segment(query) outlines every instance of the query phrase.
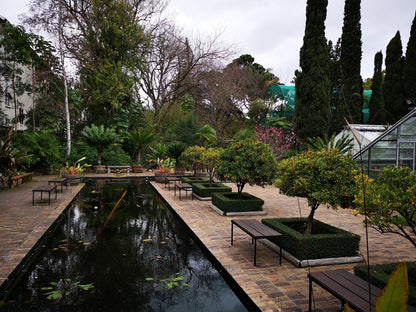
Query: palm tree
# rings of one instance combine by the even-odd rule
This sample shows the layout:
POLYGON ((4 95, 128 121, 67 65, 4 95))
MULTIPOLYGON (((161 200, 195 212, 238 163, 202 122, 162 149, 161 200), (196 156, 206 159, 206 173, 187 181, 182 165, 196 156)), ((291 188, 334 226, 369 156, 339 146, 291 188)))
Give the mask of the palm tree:
POLYGON ((195 135, 194 137, 196 141, 200 141, 202 146, 205 146, 205 143, 211 144, 217 141, 217 137, 215 129, 208 125, 204 125, 195 135))
POLYGON ((137 148, 137 165, 141 165, 141 153, 144 146, 151 143, 152 142, 157 139, 157 134, 155 133, 153 128, 143 129, 145 128, 138 128, 130 133, 129 138, 129 142, 137 148))
POLYGON ((97 161, 98 165, 101 165, 101 161, 103 149, 108 146, 116 142, 117 140, 117 136, 114 129, 109 128, 105 128, 104 125, 96 126, 93 123, 90 127, 86 127, 81 133, 81 137, 84 142, 88 144, 97 148, 97 161))

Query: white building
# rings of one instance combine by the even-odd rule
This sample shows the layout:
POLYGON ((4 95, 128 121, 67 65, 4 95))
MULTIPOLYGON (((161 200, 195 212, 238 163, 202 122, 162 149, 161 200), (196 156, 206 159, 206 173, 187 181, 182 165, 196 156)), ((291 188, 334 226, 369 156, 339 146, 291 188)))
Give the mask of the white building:
MULTIPOLYGON (((33 106, 33 100, 30 94, 26 91, 21 95, 15 95, 13 88, 13 83, 10 78, 6 77, 4 73, 0 69, 0 87, 2 92, 0 94, 0 127, 8 128, 13 125, 15 126, 15 130, 25 130, 26 128, 25 123, 27 119, 27 114, 33 106)), ((26 66, 19 66, 23 73, 19 75, 22 79, 22 82, 29 84, 32 82, 32 70, 26 66)), ((0 29, 3 29, 4 25, 9 22, 4 17, 0 16, 0 29)), ((4 52, 0 48, 0 53, 4 52)), ((1 41, 4 38, 0 38, 1 41)), ((0 62, 4 62, 1 59, 0 62)))

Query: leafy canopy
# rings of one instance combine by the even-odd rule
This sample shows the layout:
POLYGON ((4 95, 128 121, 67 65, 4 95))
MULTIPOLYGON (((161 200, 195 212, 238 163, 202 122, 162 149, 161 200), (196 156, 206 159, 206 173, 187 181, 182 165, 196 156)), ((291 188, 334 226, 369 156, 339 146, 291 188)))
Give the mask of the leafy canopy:
POLYGON ((407 239, 416 247, 416 174, 407 167, 385 167, 376 180, 364 178, 365 192, 361 189, 355 201, 359 206, 358 211, 362 214, 367 213, 367 224, 381 233, 395 233, 407 239))
POLYGON ((239 197, 243 189, 246 184, 262 186, 266 184, 272 184, 276 178, 277 168, 277 159, 268 145, 259 141, 251 140, 237 141, 221 152, 218 163, 216 168, 218 177, 222 180, 228 180, 234 182, 237 186, 239 197))
POLYGON ((279 187, 281 192, 286 195, 306 198, 311 209, 308 219, 307 234, 311 234, 313 216, 315 212, 321 204, 325 204, 335 209, 340 206, 345 208, 351 205, 357 190, 356 181, 355 177, 359 169, 356 161, 349 157, 344 156, 335 150, 325 150, 320 152, 309 151, 298 156, 283 160, 279 165, 279 187))

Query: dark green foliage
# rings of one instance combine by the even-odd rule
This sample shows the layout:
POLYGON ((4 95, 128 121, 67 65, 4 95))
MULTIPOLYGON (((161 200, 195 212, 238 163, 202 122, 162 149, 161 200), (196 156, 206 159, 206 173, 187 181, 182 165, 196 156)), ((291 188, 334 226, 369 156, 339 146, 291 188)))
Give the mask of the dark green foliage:
POLYGON ((361 123, 363 118, 362 116, 363 100, 363 82, 360 74, 361 70, 362 42, 361 44, 360 6, 361 0, 345 0, 344 23, 342 31, 341 44, 341 55, 340 59, 341 71, 341 85, 339 97, 340 103, 337 108, 339 115, 347 118, 350 123, 361 123))
POLYGON ((118 140, 118 137, 113 129, 109 128, 105 128, 104 125, 96 126, 93 123, 90 127, 86 127, 82 133, 81 131, 81 136, 82 140, 90 146, 97 148, 97 163, 101 166, 101 161, 103 149, 108 146, 114 143, 118 140))
POLYGON ((329 139, 326 134, 323 139, 319 137, 315 138, 307 138, 307 145, 308 149, 315 151, 321 151, 334 149, 338 151, 339 153, 343 154, 347 153, 351 151, 353 147, 353 138, 348 138, 348 136, 344 133, 339 140, 335 142, 336 133, 333 133, 329 139))
MULTIPOLYGON (((399 263, 390 263, 386 264, 370 265, 370 271, 369 282, 375 286, 381 289, 385 287, 388 282, 390 276, 399 263)), ((409 290, 408 303, 410 305, 416 307, 416 262, 406 262, 408 273, 409 290)), ((354 267, 354 274, 359 277, 367 281, 368 277, 367 267, 363 265, 359 265, 354 267)))
POLYGON ((187 183, 193 185, 195 183, 209 183, 209 178, 199 177, 200 178, 194 177, 182 177, 181 180, 182 183, 187 183))
POLYGON ((281 241, 281 247, 299 260, 342 257, 357 256, 359 251, 360 236, 332 226, 316 220, 313 221, 313 230, 312 234, 304 234, 299 232, 298 229, 306 228, 307 219, 291 218, 274 218, 270 219, 263 219, 261 222, 283 234, 281 241))
POLYGON ((382 83, 383 79, 382 68, 383 56, 381 50, 375 54, 374 63, 374 71, 373 78, 371 86, 372 93, 369 104, 369 114, 370 112, 369 121, 370 124, 384 124, 386 121, 384 106, 384 102, 382 92, 382 83))
POLYGON ((331 83, 331 102, 330 104, 332 112, 332 117, 330 122, 329 131, 330 133, 334 133, 338 132, 342 129, 345 124, 345 121, 342 115, 342 110, 338 109, 338 106, 341 104, 339 100, 339 92, 341 88, 341 66, 340 62, 341 52, 341 39, 340 37, 335 45, 333 45, 332 40, 328 42, 329 49, 330 69, 329 75, 331 83))
POLYGON ((325 23, 328 0, 307 0, 305 36, 304 34, 303 45, 300 51, 300 62, 301 72, 296 72, 295 124, 295 131, 299 138, 303 140, 310 136, 322 136, 328 132, 328 125, 331 114, 330 104, 331 98, 331 83, 329 77, 329 64, 328 47, 325 36, 325 23))
POLYGON ((231 187, 229 187, 221 183, 212 183, 211 187, 209 183, 192 183, 193 189, 193 193, 203 198, 204 197, 211 197, 213 192, 214 193, 218 193, 231 192, 231 187))
POLYGON ((401 42, 400 32, 398 31, 388 44, 386 51, 385 65, 386 69, 386 74, 382 86, 382 90, 385 107, 387 113, 386 120, 392 124, 396 122, 406 114, 407 114, 408 110, 406 102, 404 101, 402 73, 403 69, 402 43, 401 42))
POLYGON ((123 150, 119 144, 114 144, 110 146, 109 146, 103 150, 102 156, 102 160, 104 164, 109 165, 130 165, 131 161, 131 159, 129 155, 123 150))
POLYGON ((175 161, 176 167, 180 167, 180 164, 179 159, 182 154, 185 150, 187 146, 185 143, 179 142, 173 142, 167 146, 167 156, 174 159, 175 161))
POLYGON ((409 40, 407 46, 405 59, 403 67, 404 89, 404 94, 405 98, 410 98, 416 101, 416 14, 413 20, 411 28, 409 40))
POLYGON ((242 192, 239 199, 238 198, 239 194, 233 192, 227 193, 212 193, 212 203, 213 205, 226 213, 235 212, 261 211, 262 211, 262 207, 265 201, 252 195, 244 192, 242 192))

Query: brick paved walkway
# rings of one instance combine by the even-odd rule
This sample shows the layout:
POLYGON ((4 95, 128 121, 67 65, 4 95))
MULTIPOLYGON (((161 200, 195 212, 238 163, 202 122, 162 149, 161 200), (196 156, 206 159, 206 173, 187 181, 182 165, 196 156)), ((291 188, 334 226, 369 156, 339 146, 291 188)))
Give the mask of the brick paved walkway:
MULTIPOLYGON (((292 217, 307 216, 309 212, 306 200, 293 198, 279 194, 278 189, 271 186, 263 188, 246 186, 244 190, 265 200, 264 210, 268 212, 268 216, 246 217, 228 217, 220 216, 209 207, 210 202, 187 199, 181 201, 173 195, 173 190, 169 191, 159 184, 152 182, 153 185, 198 237, 262 311, 308 311, 308 272, 330 269, 343 268, 351 271, 355 264, 347 264, 315 267, 309 268, 298 268, 284 259, 281 267, 279 264, 278 255, 262 244, 257 244, 257 266, 253 267, 253 248, 251 244, 251 238, 241 230, 234 228, 234 246, 230 245, 230 219, 235 218, 255 218, 259 220, 270 217, 292 217)), ((416 261, 416 250, 411 244, 397 235, 387 234, 380 235, 376 231, 369 229, 370 262, 374 264, 399 261, 416 261)), ((315 217, 322 221, 355 233, 361 235, 360 253, 366 258, 365 230, 362 225, 363 216, 354 216, 351 209, 342 209, 335 211, 321 206, 317 211, 315 217)), ((328 293, 318 287, 314 287, 315 307, 318 311, 338 311, 341 303, 328 293)))
MULTIPOLYGON (((262 244, 258 244, 257 267, 253 267, 253 250, 250 237, 236 228, 234 246, 230 245, 230 217, 221 217, 208 206, 210 202, 206 202, 185 198, 181 201, 163 186, 152 182, 155 187, 235 280, 257 305, 263 311, 306 311, 308 302, 308 284, 307 275, 308 271, 342 268, 352 271, 354 264, 307 268, 298 268, 283 259, 282 267, 278 263, 278 255, 262 244)), ((47 184, 48 176, 35 176, 32 182, 22 185, 15 189, 0 192, 0 285, 29 251, 50 225, 78 192, 82 186, 71 187, 62 194, 58 193, 58 200, 51 200, 51 206, 44 203, 32 206, 32 189, 38 185, 47 184)), ((416 250, 405 240, 397 236, 387 234, 381 235, 370 229, 369 235, 370 259, 371 263, 377 263, 401 261, 414 261, 416 257, 416 250)), ((308 210, 306 201, 281 195, 275 187, 262 188, 246 186, 245 190, 265 200, 264 208, 268 213, 267 217, 290 217, 307 216, 308 210)), ((321 206, 316 213, 317 219, 361 235, 361 252, 365 257, 365 231, 361 225, 362 216, 353 216, 351 210, 340 210, 336 212, 321 206)), ((318 287, 314 287, 316 311, 336 311, 339 307, 339 302, 318 287)), ((266 216, 254 216, 260 220, 266 216)), ((128 175, 117 175, 121 177, 128 175)))

